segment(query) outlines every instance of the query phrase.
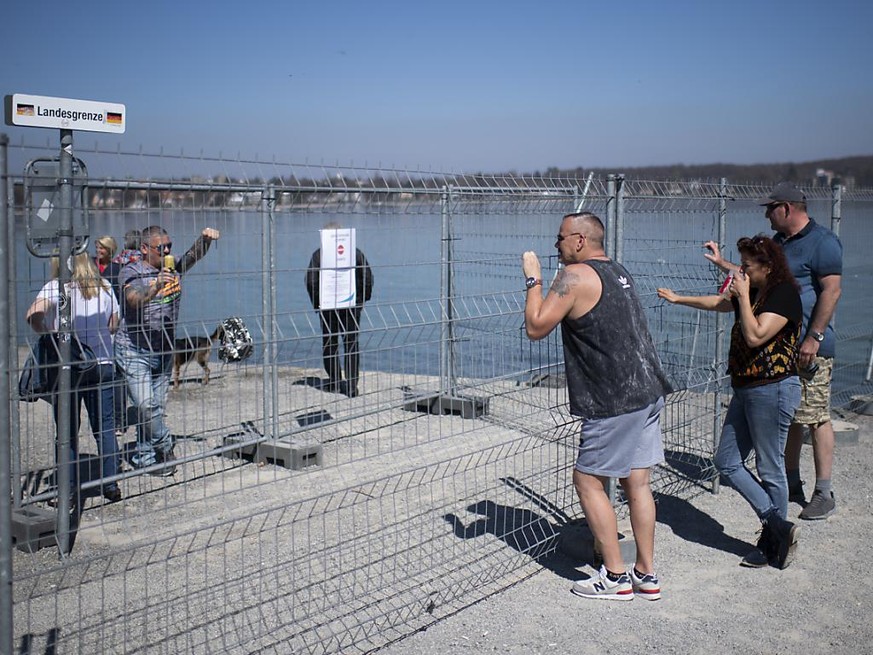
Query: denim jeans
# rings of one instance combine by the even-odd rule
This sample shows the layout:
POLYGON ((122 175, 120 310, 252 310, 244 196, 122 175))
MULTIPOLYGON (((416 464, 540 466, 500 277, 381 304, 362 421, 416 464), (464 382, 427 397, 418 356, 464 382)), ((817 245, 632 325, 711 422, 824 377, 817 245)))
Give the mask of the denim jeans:
POLYGON ((156 453, 167 454, 172 448, 172 439, 165 420, 165 410, 172 365, 172 353, 159 353, 140 349, 132 345, 124 345, 116 341, 115 347, 116 363, 124 373, 132 402, 136 410, 137 418, 137 453, 130 459, 135 467, 144 467, 156 463, 156 453))
MULTIPOLYGON (((73 391, 70 408, 71 435, 71 483, 74 489, 78 484, 78 435, 81 419, 80 409, 83 400, 88 414, 91 430, 97 445, 100 461, 101 478, 117 475, 119 467, 119 450, 114 431, 114 367, 110 364, 102 364, 97 367, 97 378, 88 386, 73 391)), ((55 397, 53 408, 56 424, 58 419, 58 403, 55 397)), ((115 488, 117 483, 106 484, 105 489, 115 488)))
POLYGON ((751 387, 735 388, 727 413, 714 463, 716 467, 750 504, 762 521, 774 512, 782 518, 786 518, 788 506, 788 489, 784 463, 784 451, 788 430, 800 400, 800 383, 796 375, 777 382, 751 387), (746 460, 753 449, 756 457, 757 479, 746 465, 746 460))

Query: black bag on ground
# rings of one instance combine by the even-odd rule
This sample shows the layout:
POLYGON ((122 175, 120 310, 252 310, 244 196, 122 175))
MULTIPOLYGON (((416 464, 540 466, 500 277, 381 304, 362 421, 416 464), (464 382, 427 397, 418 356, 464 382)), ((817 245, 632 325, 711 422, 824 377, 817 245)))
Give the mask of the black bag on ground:
MULTIPOLYGON (((60 369, 60 338, 56 332, 41 335, 23 365, 18 385, 19 399, 26 402, 34 402, 41 399, 51 402, 51 396, 57 392, 58 381, 60 369)), ((72 335, 70 345, 71 384, 73 388, 97 384, 99 378, 96 357, 92 349, 72 335)))

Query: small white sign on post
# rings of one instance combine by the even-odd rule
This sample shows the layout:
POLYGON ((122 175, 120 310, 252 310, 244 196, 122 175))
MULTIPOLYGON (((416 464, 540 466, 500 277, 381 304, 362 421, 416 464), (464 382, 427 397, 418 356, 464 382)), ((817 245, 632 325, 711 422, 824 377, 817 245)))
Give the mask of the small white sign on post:
POLYGON ((126 125, 126 110, 124 104, 20 94, 14 94, 5 96, 6 125, 63 129, 84 131, 124 134, 126 125))
POLYGON ((324 229, 320 231, 321 237, 320 299, 320 309, 325 310, 351 308, 356 305, 356 237, 354 228, 324 229))

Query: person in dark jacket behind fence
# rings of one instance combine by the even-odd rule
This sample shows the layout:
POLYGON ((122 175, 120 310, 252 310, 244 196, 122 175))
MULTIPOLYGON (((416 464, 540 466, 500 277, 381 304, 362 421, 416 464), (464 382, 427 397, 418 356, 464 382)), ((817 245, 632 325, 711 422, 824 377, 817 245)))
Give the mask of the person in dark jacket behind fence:
MULTIPOLYGON (((326 390, 344 393, 350 397, 357 397, 359 390, 359 357, 358 336, 360 328, 360 319, 363 303, 371 299, 373 284, 373 275, 367 259, 360 249, 355 248, 354 283, 354 299, 349 308, 322 308, 322 300, 320 295, 322 268, 321 247, 312 254, 305 277, 306 288, 314 309, 318 310, 321 321, 323 340, 323 363, 328 376, 326 390), (345 379, 343 381, 339 355, 339 339, 343 340, 345 379)), ((324 230, 337 230, 341 227, 336 223, 327 223, 324 230)))

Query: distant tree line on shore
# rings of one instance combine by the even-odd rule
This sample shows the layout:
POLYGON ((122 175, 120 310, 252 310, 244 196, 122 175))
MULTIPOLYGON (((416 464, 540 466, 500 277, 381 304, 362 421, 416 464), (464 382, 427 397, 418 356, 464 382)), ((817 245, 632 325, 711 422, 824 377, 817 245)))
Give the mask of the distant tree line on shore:
MULTIPOLYGON (((673 165, 621 168, 586 169, 581 167, 570 169, 549 168, 542 172, 524 173, 511 172, 497 173, 454 174, 447 178, 440 175, 383 177, 377 170, 362 176, 337 173, 318 179, 291 177, 274 177, 268 181, 274 187, 278 205, 292 205, 410 201, 414 193, 433 192, 447 185, 486 189, 493 186, 527 188, 529 184, 551 184, 563 178, 582 182, 591 172, 600 179, 609 173, 624 174, 627 179, 642 181, 699 182, 717 183, 722 176, 732 184, 772 184, 786 180, 805 186, 829 187, 839 182, 848 190, 855 188, 873 188, 873 155, 797 163, 673 165)), ((87 202, 94 209, 142 209, 162 207, 251 207, 260 205, 262 187, 267 183, 257 176, 238 182, 221 175, 210 178, 197 176, 165 181, 170 187, 145 189, 136 185, 111 188, 97 183, 90 189, 87 202)), ((14 183, 14 205, 20 208, 24 203, 23 184, 14 183)))
MULTIPOLYGON (((799 163, 793 162, 753 164, 734 164, 718 163, 694 165, 677 164, 640 167, 615 167, 593 169, 598 173, 622 173, 628 178, 643 180, 686 180, 717 181, 723 177, 732 183, 775 183, 786 180, 805 186, 824 183, 824 179, 818 175, 819 171, 826 171, 825 178, 832 183, 841 183, 848 187, 873 187, 873 156, 856 156, 836 159, 825 159, 799 163)), ((591 169, 576 168, 572 169, 562 169, 550 167, 544 173, 536 172, 533 176, 584 178, 591 169)))

